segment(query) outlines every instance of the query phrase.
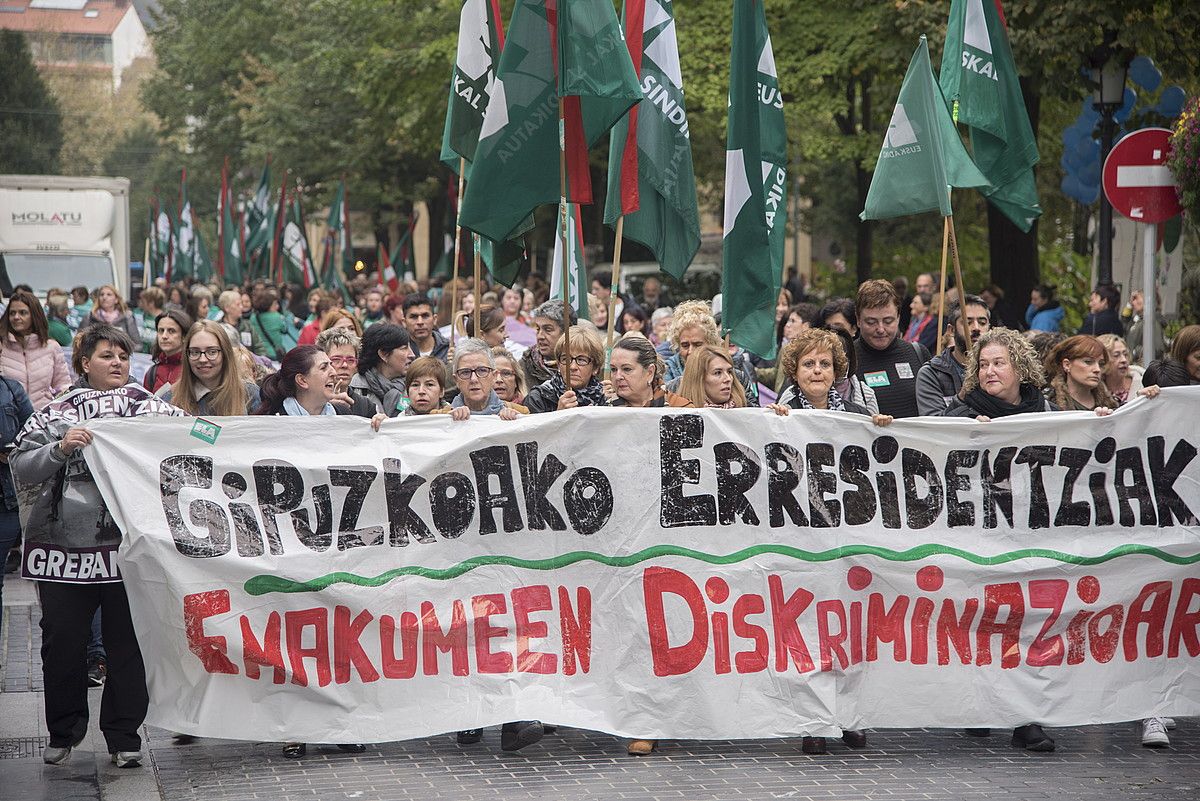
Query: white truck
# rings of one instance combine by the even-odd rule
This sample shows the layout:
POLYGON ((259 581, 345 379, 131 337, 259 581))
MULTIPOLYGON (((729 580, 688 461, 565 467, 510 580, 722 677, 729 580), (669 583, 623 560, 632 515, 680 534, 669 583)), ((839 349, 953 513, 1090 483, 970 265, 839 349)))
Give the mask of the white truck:
POLYGON ((81 285, 91 290, 106 284, 114 286, 121 297, 130 298, 132 293, 129 242, 129 180, 125 178, 95 177, 0 175, 0 287, 6 296, 16 284, 28 284, 40 298, 53 286, 68 290, 81 285))

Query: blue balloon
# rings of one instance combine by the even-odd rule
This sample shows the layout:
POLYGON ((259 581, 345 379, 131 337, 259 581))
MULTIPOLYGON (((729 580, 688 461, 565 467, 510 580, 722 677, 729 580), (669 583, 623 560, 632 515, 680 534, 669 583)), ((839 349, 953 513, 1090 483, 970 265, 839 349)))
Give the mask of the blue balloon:
POLYGON ((1116 122, 1121 123, 1125 122, 1130 116, 1137 101, 1137 93, 1130 88, 1126 87, 1124 94, 1124 102, 1120 109, 1115 113, 1114 118, 1116 122))
POLYGON ((1187 98, 1185 90, 1179 86, 1173 86, 1164 90, 1160 97, 1156 110, 1163 116, 1169 118, 1178 117, 1181 113, 1187 98))
POLYGON ((1090 135, 1079 140, 1074 149, 1079 161, 1086 163, 1099 162, 1100 146, 1098 141, 1090 137, 1090 135))
POLYGON ((1080 170, 1077 175, 1081 183, 1087 186, 1095 186, 1100 184, 1101 180, 1101 165, 1099 159, 1095 159, 1080 170))
POLYGON ((1081 194, 1078 199, 1085 205, 1091 205, 1098 201, 1100 194, 1100 187, 1097 185, 1081 185, 1081 194))
POLYGON ((1129 78, 1137 85, 1148 91, 1155 91, 1162 81, 1162 74, 1153 63, 1152 59, 1146 56, 1139 56, 1130 63, 1128 72, 1129 78))
POLYGON ((1094 126, 1099 120, 1101 115, 1094 107, 1090 93, 1083 101, 1080 114, 1077 120, 1082 122, 1089 123, 1094 126))

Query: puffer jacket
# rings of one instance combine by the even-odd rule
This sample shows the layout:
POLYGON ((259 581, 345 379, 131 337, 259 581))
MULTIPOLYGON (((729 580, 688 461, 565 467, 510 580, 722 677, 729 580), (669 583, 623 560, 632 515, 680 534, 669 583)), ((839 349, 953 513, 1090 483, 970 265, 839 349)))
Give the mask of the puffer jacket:
POLYGON ((11 332, 5 339, 0 356, 0 375, 16 381, 22 385, 34 409, 39 409, 59 394, 70 387, 71 381, 61 346, 51 339, 44 345, 39 343, 36 335, 25 336, 25 348, 11 332))

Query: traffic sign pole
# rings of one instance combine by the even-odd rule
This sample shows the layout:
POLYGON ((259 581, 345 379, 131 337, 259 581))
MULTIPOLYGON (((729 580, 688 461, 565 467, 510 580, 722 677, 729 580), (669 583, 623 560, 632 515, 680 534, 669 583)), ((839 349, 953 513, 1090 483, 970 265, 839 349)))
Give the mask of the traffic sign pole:
POLYGON ((1165 163, 1171 131, 1161 128, 1147 128, 1132 133, 1121 139, 1105 159, 1102 178, 1104 193, 1114 209, 1129 219, 1143 224, 1143 292, 1144 298, 1143 321, 1143 364, 1149 364, 1156 356, 1154 349, 1156 325, 1156 275, 1157 225, 1180 214, 1182 210, 1177 197, 1174 178, 1165 163))
POLYGON ((1155 347, 1156 338, 1155 334, 1157 326, 1155 322, 1156 308, 1156 288, 1157 278, 1156 274, 1157 224, 1146 224, 1144 230, 1143 255, 1144 259, 1143 274, 1143 292, 1144 302, 1142 332, 1142 342, 1143 366, 1147 366, 1156 358, 1155 347))

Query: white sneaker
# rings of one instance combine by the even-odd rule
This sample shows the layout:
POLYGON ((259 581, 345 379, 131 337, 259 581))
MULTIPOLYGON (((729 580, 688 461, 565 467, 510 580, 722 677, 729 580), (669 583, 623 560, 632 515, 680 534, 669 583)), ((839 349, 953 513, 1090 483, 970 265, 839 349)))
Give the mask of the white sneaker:
POLYGON ((112 754, 112 763, 119 768, 130 768, 140 766, 144 755, 139 751, 120 751, 112 754))
POLYGON ((1143 719, 1142 746, 1152 748, 1160 748, 1169 746, 1169 738, 1166 732, 1166 728, 1161 718, 1152 718, 1143 719))
POLYGON ((1168 731, 1176 729, 1176 722, 1174 718, 1166 717, 1160 718, 1164 726, 1168 731))

